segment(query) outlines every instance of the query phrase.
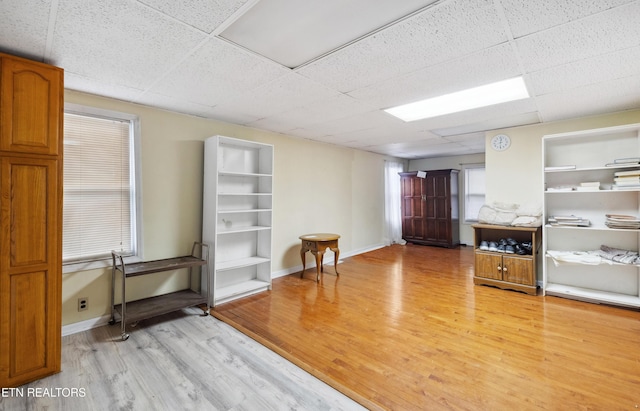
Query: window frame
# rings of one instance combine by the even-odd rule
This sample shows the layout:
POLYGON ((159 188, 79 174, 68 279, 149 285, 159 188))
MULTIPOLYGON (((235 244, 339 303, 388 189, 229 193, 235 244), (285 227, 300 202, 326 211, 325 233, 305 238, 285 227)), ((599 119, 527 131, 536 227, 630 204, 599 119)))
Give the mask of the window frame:
MULTIPOLYGON (((132 140, 131 148, 129 152, 129 162, 133 161, 133 167, 131 167, 133 174, 134 190, 132 214, 131 218, 135 228, 133 231, 135 237, 132 241, 132 247, 133 251, 132 255, 125 257, 125 263, 130 263, 143 261, 142 213, 141 156, 140 144, 141 136, 140 118, 134 114, 127 113, 78 104, 72 103, 64 103, 64 113, 109 119, 130 121, 131 125, 132 140)), ((110 267, 112 264, 111 256, 84 261, 62 262, 63 274, 68 273, 110 267)))
MULTIPOLYGON (((485 180, 486 178, 486 163, 477 163, 475 164, 467 164, 463 165, 463 179, 464 189, 462 197, 463 203, 462 207, 463 217, 462 221, 466 224, 474 224, 478 222, 477 216, 474 218, 468 218, 467 214, 468 192, 469 183, 468 178, 468 170, 475 169, 485 169, 485 180)), ((484 196, 486 200, 486 182, 485 184, 484 196)))

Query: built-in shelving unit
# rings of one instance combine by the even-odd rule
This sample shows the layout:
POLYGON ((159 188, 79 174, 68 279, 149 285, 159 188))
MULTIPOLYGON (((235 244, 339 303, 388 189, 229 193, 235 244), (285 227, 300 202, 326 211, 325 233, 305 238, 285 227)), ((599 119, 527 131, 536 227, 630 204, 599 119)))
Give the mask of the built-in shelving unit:
MULTIPOLYGON (((273 145, 259 143, 221 136, 215 136, 205 140, 203 207, 203 241, 213 245, 213 255, 209 275, 213 289, 211 305, 215 305, 263 291, 271 289, 272 209, 273 165, 273 145)), ((202 289, 206 289, 206 278, 202 278, 202 289)))
POLYGON ((604 246, 637 253, 640 249, 640 230, 632 228, 612 228, 606 224, 608 215, 640 216, 640 185, 619 185, 616 181, 616 176, 628 171, 640 170, 640 163, 636 161, 640 154, 640 124, 628 125, 544 136, 543 141, 544 221, 543 236, 543 293, 594 302, 640 308, 640 266, 635 263, 620 263, 607 258, 597 258, 595 251, 604 246), (581 222, 568 220, 566 224, 550 223, 549 218, 574 216, 584 220, 581 222), (568 258, 551 257, 559 252, 568 258))

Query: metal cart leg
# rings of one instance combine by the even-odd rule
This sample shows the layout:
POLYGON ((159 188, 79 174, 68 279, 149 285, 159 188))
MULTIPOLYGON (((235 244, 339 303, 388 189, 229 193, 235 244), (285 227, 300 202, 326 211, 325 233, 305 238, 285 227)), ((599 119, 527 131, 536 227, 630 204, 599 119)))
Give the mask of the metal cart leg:
POLYGON ((111 317, 109 321, 110 326, 111 325, 115 324, 115 284, 116 268, 115 270, 116 264, 116 257, 114 253, 112 251, 112 259, 111 282, 111 317))
POLYGON ((126 276, 124 264, 122 266, 122 293, 121 316, 121 336, 123 341, 125 341, 129 338, 129 334, 126 333, 126 292, 125 288, 126 282, 126 276))
MULTIPOLYGON (((209 265, 209 245, 205 243, 198 242, 194 242, 191 255, 195 257, 196 256, 195 251, 197 245, 200 245, 200 258, 206 260, 206 265, 201 267, 201 276, 206 274, 207 278, 206 308, 202 315, 203 316, 208 316, 210 313, 210 302, 211 290, 210 286, 209 265)), ((191 267, 189 270, 189 288, 191 288, 191 267)))

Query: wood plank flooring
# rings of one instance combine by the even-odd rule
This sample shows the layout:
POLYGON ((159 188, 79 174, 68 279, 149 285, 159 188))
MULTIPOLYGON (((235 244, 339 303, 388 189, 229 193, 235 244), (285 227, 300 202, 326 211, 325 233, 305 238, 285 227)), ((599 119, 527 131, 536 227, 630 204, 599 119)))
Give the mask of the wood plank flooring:
POLYGON ((213 314, 236 327, 371 409, 417 410, 569 410, 634 410, 640 408, 640 312, 553 297, 534 296, 473 284, 473 250, 467 246, 452 250, 433 247, 396 245, 345 259, 340 266, 340 277, 333 276, 333 267, 327 265, 321 283, 315 283, 315 269, 308 269, 301 280, 296 274, 274 280, 273 291, 215 307, 213 314))
POLYGON ((120 339, 120 325, 106 326, 63 337, 62 372, 12 390, 1 390, 0 411, 44 410, 86 411, 97 410, 168 410, 343 410, 347 411, 364 409, 360 405, 260 344, 213 317, 200 317, 202 311, 194 308, 143 321, 136 328, 127 328, 131 335, 127 342, 120 339))

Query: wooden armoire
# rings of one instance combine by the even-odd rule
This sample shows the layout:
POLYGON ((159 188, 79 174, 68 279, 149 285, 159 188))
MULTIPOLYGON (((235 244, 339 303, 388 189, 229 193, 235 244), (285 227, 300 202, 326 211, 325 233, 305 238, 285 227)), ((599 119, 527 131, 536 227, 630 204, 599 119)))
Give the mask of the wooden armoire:
POLYGON ((15 387, 60 371, 61 353, 62 209, 63 99, 63 69, 0 53, 0 387, 15 387))
POLYGON ((411 243, 440 246, 452 248, 459 244, 458 176, 459 170, 451 169, 417 172, 408 172, 400 173, 401 180, 402 212, 402 225, 403 239, 411 243))

